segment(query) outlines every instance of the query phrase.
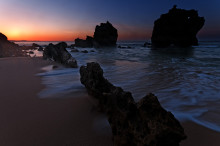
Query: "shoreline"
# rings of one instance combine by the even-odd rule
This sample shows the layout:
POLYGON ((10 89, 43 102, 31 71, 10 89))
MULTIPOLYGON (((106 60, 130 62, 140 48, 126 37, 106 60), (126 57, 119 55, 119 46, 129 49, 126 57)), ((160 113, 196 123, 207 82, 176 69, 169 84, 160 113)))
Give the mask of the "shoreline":
MULTIPOLYGON (((76 145, 92 145, 96 146, 109 145, 113 145, 111 133, 111 129, 107 123, 105 116, 93 110, 94 106, 94 101, 88 96, 80 97, 76 97, 73 95, 67 98, 43 98, 45 99, 38 98, 38 93, 46 87, 41 82, 41 77, 36 75, 41 72, 43 72, 42 67, 50 65, 60 65, 53 62, 44 60, 40 57, 35 58, 25 57, 11 57, 9 58, 0 58, 0 84, 1 88, 0 91, 1 95, 0 102, 0 113, 1 117, 0 124, 0 145, 8 146, 15 145, 29 145, 52 146, 60 146, 65 145, 69 146, 76 145)), ((220 143, 220 133, 207 128, 190 121, 186 122, 181 122, 187 136, 187 139, 181 142, 179 146, 189 146, 194 145, 205 146, 209 145, 214 146, 218 146, 220 143)))
POLYGON ((212 130, 198 124, 191 121, 186 121, 188 122, 181 122, 181 124, 184 128, 184 130, 187 136, 187 139, 181 142, 180 145, 181 146, 191 146, 195 145, 202 146, 219 146, 220 142, 220 133, 216 131, 212 130))
POLYGON ((41 58, 17 57, 19 58, 6 58, 0 59, 0 91, 1 95, 0 102, 0 113, 1 117, 0 124, 0 145, 7 146, 39 145, 40 146, 56 146, 89 145, 95 145, 99 146, 106 145, 113 145, 111 139, 111 131, 104 125, 98 130, 95 128, 100 120, 100 115, 92 110, 92 104, 88 99, 88 97, 83 97, 77 98, 72 95, 72 98, 54 99, 53 98, 47 99, 38 98, 38 94, 45 86, 41 84, 41 77, 35 75, 40 72, 42 67, 53 64, 54 62, 46 61, 41 58), (107 131, 104 133, 101 131, 107 131))

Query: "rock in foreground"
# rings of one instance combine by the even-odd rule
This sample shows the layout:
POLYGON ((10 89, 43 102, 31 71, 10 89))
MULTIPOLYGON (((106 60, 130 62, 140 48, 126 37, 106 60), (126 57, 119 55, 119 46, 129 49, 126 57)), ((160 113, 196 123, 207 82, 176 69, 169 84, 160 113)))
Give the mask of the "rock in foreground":
POLYGON ((4 34, 0 33, 0 57, 14 57, 27 56, 25 52, 23 52, 21 47, 18 45, 12 42, 8 41, 7 37, 4 34))
POLYGON ((94 36, 94 47, 115 47, 116 45, 117 40, 118 36, 118 33, 116 28, 114 28, 112 24, 107 21, 106 23, 101 23, 99 27, 98 24, 95 29, 94 36))
POLYGON ((153 47, 168 47, 172 45, 182 47, 188 47, 194 45, 198 45, 198 41, 196 37, 196 36, 199 31, 203 26, 205 22, 205 21, 204 17, 200 17, 198 16, 198 12, 195 10, 191 10, 177 9, 175 5, 167 14, 162 14, 161 17, 154 22, 154 27, 151 40, 152 42, 153 47))
POLYGON ((99 101, 99 105, 103 111, 107 114, 108 120, 112 129, 114 145, 121 146, 125 146, 130 145, 135 146, 140 146, 144 145, 151 146, 178 146, 181 140, 185 139, 186 137, 184 133, 184 130, 180 124, 175 118, 171 112, 167 112, 166 110, 162 108, 156 96, 152 94, 147 95, 143 98, 137 103, 134 100, 130 92, 125 92, 122 88, 113 86, 108 80, 103 77, 103 71, 98 63, 88 63, 87 66, 83 66, 80 68, 81 82, 87 89, 89 94, 95 97, 99 101))
POLYGON ((57 45, 50 44, 44 49, 43 54, 43 58, 46 59, 52 60, 65 65, 71 67, 76 68, 77 66, 77 62, 66 49, 67 48, 67 44, 64 42, 63 42, 56 44, 57 45))

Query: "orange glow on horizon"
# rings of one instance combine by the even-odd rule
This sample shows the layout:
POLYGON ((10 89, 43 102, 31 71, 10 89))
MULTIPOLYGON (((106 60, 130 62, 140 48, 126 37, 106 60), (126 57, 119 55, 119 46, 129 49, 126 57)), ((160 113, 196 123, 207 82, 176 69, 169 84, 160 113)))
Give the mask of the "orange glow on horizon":
POLYGON ((79 34, 81 33, 59 33, 61 32, 55 33, 40 33, 36 34, 32 33, 23 33, 17 30, 13 30, 13 31, 7 33, 3 33, 8 37, 8 40, 13 40, 18 41, 22 40, 29 41, 73 41, 77 38, 80 38, 85 39, 86 37, 87 36, 83 34, 85 33, 79 34))

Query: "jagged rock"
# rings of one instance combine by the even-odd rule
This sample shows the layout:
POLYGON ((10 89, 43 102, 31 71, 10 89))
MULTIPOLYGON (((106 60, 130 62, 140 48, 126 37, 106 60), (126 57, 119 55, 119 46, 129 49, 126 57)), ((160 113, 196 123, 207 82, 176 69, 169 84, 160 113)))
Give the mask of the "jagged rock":
POLYGON ((185 139, 186 137, 184 133, 184 130, 180 124, 175 118, 171 112, 167 112, 166 110, 162 108, 156 96, 152 94, 147 95, 143 98, 136 104, 131 93, 123 91, 123 89, 119 87, 116 87, 103 77, 103 71, 98 63, 87 63, 87 66, 83 66, 80 68, 81 82, 86 88, 89 94, 93 96, 98 99, 100 108, 107 114, 108 120, 112 129, 114 145, 119 146, 125 146, 129 145, 134 146, 164 146, 178 146, 181 140, 185 139))
POLYGON ((0 34, 0 39, 1 43, 3 41, 8 41, 7 37, 3 34, 1 32, 0 34))
POLYGON ((67 44, 64 42, 60 42, 62 43, 57 43, 59 44, 54 45, 51 43, 44 49, 43 54, 43 58, 46 59, 54 60, 55 61, 68 66, 71 67, 76 68, 77 66, 77 62, 66 49, 67 48, 67 44))
POLYGON ((196 37, 196 36, 198 32, 203 26, 205 21, 204 17, 200 17, 198 16, 198 12, 195 10, 191 10, 177 9, 175 4, 175 6, 166 14, 162 14, 159 19, 157 19, 154 23, 154 27, 151 40, 152 42, 153 47, 168 47, 172 45, 177 46, 184 47, 188 47, 194 45, 198 45, 198 41, 196 37))
POLYGON ((23 52, 21 47, 18 45, 12 42, 8 41, 6 36, 4 34, 0 33, 0 57, 14 57, 23 56, 27 56, 25 52, 23 52))
POLYGON ((79 38, 75 39, 75 45, 76 47, 80 47, 84 48, 93 47, 93 38, 89 36, 87 36, 86 40, 80 39, 79 38))
POLYGON ((118 36, 118 33, 116 28, 114 28, 112 24, 107 21, 106 23, 101 23, 101 25, 99 26, 97 25, 95 29, 94 36, 94 46, 97 47, 115 47, 116 45, 117 40, 118 36))

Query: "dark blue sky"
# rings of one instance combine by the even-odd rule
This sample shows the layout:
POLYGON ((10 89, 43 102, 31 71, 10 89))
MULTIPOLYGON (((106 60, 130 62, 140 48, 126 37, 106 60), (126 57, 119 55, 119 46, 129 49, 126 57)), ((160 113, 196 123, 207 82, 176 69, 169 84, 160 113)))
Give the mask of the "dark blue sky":
MULTIPOLYGON (((102 22, 106 22, 108 20, 119 30, 119 39, 123 40, 127 40, 131 39, 136 40, 145 40, 150 38, 152 31, 154 21, 159 18, 162 13, 167 13, 169 9, 173 7, 174 3, 179 8, 190 9, 194 9, 198 10, 200 16, 204 16, 206 20, 205 26, 203 28, 199 33, 199 38, 211 38, 220 39, 220 0, 211 0, 207 1, 201 0, 5 0, 4 2, 0 0, 0 22, 1 20, 0 28, 5 29, 1 31, 6 33, 13 28, 9 37, 13 38, 13 35, 16 31, 17 37, 22 38, 22 35, 27 37, 34 37, 36 40, 38 35, 40 37, 47 32, 48 37, 55 35, 61 35, 63 39, 70 40, 76 37, 83 37, 87 34, 92 35, 96 25, 102 22), (23 31, 25 31, 31 32, 29 33, 23 31), (36 36, 33 36, 34 32, 36 36)), ((59 37, 55 38, 59 40, 59 37)))

